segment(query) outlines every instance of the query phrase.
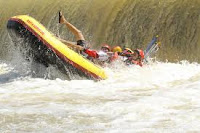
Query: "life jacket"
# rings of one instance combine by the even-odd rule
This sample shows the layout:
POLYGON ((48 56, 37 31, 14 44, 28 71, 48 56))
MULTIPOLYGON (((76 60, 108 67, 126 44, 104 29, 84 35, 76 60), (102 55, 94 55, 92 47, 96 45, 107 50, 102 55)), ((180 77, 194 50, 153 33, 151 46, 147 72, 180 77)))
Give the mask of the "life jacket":
POLYGON ((108 54, 101 50, 97 52, 98 51, 87 49, 85 49, 84 52, 88 55, 87 58, 95 62, 97 61, 94 61, 94 59, 98 60, 98 62, 109 62, 110 59, 108 54))
POLYGON ((142 67, 143 65, 141 61, 135 60, 134 60, 129 57, 130 58, 127 58, 123 61, 127 64, 125 65, 132 65, 133 64, 138 65, 142 67))
POLYGON ((137 61, 133 60, 132 61, 131 60, 132 64, 138 65, 142 67, 143 65, 141 61, 137 61))
POLYGON ((97 51, 88 49, 85 49, 84 52, 89 56, 87 57, 98 58, 99 56, 99 54, 98 56, 97 51))
POLYGON ((112 62, 119 58, 119 56, 118 52, 114 52, 110 58, 110 62, 112 62))

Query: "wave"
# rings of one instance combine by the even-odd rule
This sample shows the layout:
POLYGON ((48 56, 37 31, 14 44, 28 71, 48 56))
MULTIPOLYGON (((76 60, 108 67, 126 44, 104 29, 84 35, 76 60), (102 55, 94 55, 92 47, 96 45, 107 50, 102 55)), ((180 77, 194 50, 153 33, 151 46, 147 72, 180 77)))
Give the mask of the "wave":
POLYGON ((154 35, 159 34, 162 44, 162 48, 159 52, 157 57, 162 60, 177 61, 183 60, 194 61, 199 61, 200 57, 197 53, 199 52, 199 21, 200 1, 192 0, 186 0, 182 1, 176 0, 171 0, 167 1, 163 0, 159 1, 155 0, 137 1, 139 0, 109 0, 111 1, 103 0, 74 0, 76 1, 67 0, 55 1, 51 0, 42 2, 38 0, 32 1, 22 1, 12 0, 12 2, 8 1, 1 1, 0 4, 2 17, 0 27, 0 56, 1 60, 11 60, 15 51, 11 43, 7 33, 6 24, 8 19, 13 16, 23 14, 28 14, 38 20, 48 28, 52 33, 56 34, 62 38, 69 40, 74 40, 74 36, 64 27, 58 24, 58 11, 62 10, 68 21, 69 21, 80 29, 84 34, 86 39, 91 43, 93 48, 99 48, 101 43, 105 42, 113 46, 115 45, 119 45, 123 47, 140 48, 144 49, 154 35))

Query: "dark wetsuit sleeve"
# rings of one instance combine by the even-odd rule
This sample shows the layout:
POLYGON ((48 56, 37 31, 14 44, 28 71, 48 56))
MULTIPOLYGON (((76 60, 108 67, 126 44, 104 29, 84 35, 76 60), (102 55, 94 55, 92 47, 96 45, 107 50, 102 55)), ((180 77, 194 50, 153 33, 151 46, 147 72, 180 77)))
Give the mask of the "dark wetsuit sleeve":
POLYGON ((85 49, 84 51, 87 55, 88 53, 88 56, 95 58, 98 58, 99 57, 96 51, 87 49, 85 49))
POLYGON ((83 47, 85 47, 86 43, 85 40, 78 40, 77 43, 77 45, 79 45, 83 47))

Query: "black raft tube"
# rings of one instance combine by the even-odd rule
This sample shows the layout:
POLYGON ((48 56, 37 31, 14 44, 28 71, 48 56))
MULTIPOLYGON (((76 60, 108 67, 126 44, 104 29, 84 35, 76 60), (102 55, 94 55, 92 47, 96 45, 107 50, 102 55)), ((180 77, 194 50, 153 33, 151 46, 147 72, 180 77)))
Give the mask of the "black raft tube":
POLYGON ((16 47, 19 47, 20 50, 23 54, 24 58, 28 60, 30 57, 35 62, 40 63, 47 67, 50 65, 55 65, 62 73, 66 73, 66 74, 69 78, 69 80, 71 76, 68 75, 74 74, 78 74, 80 77, 90 79, 97 79, 92 76, 90 76, 84 72, 76 68, 71 64, 58 56, 49 48, 44 44, 44 40, 43 42, 39 37, 34 35, 34 33, 27 28, 21 23, 16 20, 10 19, 9 21, 8 19, 7 27, 9 34, 16 47), (23 40, 23 43, 20 43, 19 41, 23 40))

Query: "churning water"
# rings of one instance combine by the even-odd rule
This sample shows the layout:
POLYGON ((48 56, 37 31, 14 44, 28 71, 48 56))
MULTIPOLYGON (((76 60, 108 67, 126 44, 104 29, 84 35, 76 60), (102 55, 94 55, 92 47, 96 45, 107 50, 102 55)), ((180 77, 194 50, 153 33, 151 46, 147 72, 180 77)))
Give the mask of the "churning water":
POLYGON ((106 132, 113 133, 158 133, 196 133, 200 132, 200 63, 188 63, 195 61, 200 62, 200 55, 199 57, 200 45, 200 1, 198 0, 56 0, 6 0, 0 0, 0 77, 0 133, 15 133, 34 132, 44 133, 48 132, 59 133, 67 132, 90 133, 106 132), (159 34, 162 45, 157 57, 162 61, 152 63, 141 68, 137 66, 131 67, 121 65, 105 68, 109 79, 96 82, 91 80, 65 80, 53 67, 48 70, 37 65, 33 67, 37 74, 43 71, 44 78, 34 78, 30 76, 30 65, 23 62, 16 51, 16 48, 12 46, 7 32, 6 25, 9 18, 17 15, 28 14, 43 24, 48 30, 64 39, 73 41, 74 37, 67 29, 62 26, 58 25, 58 10, 62 10, 67 19, 84 33, 85 38, 97 48, 104 42, 113 46, 118 45, 133 48, 140 48, 145 49, 153 35, 159 34), (51 80, 45 78, 54 73, 54 76, 59 78, 51 80), (169 63, 178 60, 178 63, 169 63), (163 62, 166 59, 171 62, 163 62), (186 59, 187 61, 179 62, 186 59))
MULTIPOLYGON (((59 79, 51 80, 40 78, 32 78, 28 76, 20 77, 16 77, 10 80, 10 82, 5 82, 0 85, 0 132, 113 132, 117 133, 126 132, 177 132, 181 133, 186 132, 200 132, 200 82, 200 65, 196 63, 190 63, 186 61, 178 63, 157 62, 147 65, 142 68, 137 66, 131 67, 120 65, 115 66, 111 69, 106 67, 106 71, 109 77, 108 79, 97 82, 90 80, 63 80, 59 79)), ((8 65, 1 62, 0 67, 0 74, 9 73, 15 70, 8 65)))

